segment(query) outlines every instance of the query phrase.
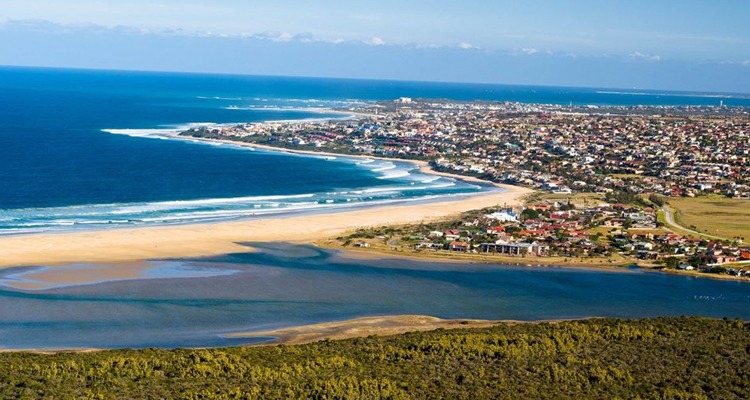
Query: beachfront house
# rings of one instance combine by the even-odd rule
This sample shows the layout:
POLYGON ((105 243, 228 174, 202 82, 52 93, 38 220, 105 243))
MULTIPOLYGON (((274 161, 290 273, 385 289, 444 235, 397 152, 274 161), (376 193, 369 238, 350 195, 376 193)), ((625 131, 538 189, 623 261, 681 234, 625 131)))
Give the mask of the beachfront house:
POLYGON ((471 247, 469 243, 461 241, 455 241, 450 243, 449 248, 450 251, 459 252, 469 252, 471 247))
POLYGON ((531 243, 520 243, 516 242, 508 243, 482 243, 480 246, 480 252, 485 253, 518 256, 524 256, 528 255, 539 256, 546 256, 549 251, 549 246, 541 244, 535 241, 531 243))

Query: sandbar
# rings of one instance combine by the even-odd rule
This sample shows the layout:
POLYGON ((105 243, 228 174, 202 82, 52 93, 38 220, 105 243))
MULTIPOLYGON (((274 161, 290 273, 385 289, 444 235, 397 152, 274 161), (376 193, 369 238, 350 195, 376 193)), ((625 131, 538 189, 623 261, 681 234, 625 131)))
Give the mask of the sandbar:
POLYGON ((23 272, 0 278, 0 284, 13 288, 31 290, 40 290, 60 286, 85 284, 116 280, 136 279, 142 277, 142 271, 153 267, 147 261, 136 261, 134 262, 117 262, 99 265, 95 264, 72 264, 50 268, 46 267, 23 272))
POLYGON ((380 336, 394 335, 408 332, 433 330, 437 329, 480 328, 496 325, 501 321, 465 319, 442 319, 430 316, 416 315, 391 315, 388 316, 365 317, 342 321, 328 322, 273 330, 236 333, 225 335, 232 338, 257 338, 272 337, 270 341, 261 343, 258 345, 289 344, 301 344, 310 343, 322 340, 337 340, 375 335, 380 336))

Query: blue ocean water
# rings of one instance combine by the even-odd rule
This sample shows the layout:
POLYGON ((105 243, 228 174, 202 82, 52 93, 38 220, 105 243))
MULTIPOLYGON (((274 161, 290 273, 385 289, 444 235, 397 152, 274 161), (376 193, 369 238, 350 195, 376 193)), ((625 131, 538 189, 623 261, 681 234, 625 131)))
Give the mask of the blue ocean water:
MULTIPOLYGON (((260 251, 204 259, 152 261, 141 279, 105 281, 83 285, 52 283, 39 289, 21 290, 12 285, 29 280, 34 267, 0 270, 0 348, 163 347, 225 346, 252 342, 257 339, 228 339, 226 334, 261 330, 377 315, 419 314, 450 318, 537 320, 594 317, 641 317, 694 315, 750 319, 750 288, 746 283, 697 278, 636 270, 616 271, 431 262, 397 259, 366 260, 345 258, 335 253, 308 246, 273 243, 255 245, 260 251)), ((91 268, 108 268, 107 264, 91 268)))
POLYGON ((419 174, 413 164, 339 157, 311 157, 178 140, 154 140, 153 132, 178 131, 194 123, 227 123, 336 117, 314 109, 351 103, 339 94, 329 94, 324 84, 300 90, 296 80, 194 75, 5 68, 0 71, 0 234, 140 225, 207 221, 303 210, 315 210, 394 201, 406 201, 441 195, 475 192, 480 188, 449 179, 419 174))
POLYGON ((153 140, 153 132, 177 131, 196 123, 227 123, 335 117, 315 110, 374 100, 387 100, 403 96, 465 100, 488 100, 567 104, 629 104, 698 105, 724 104, 750 106, 750 97, 739 95, 495 85, 270 77, 22 68, 0 67, 0 234, 218 220, 298 210, 314 210, 473 192, 480 188, 448 179, 419 175, 410 164, 321 157, 301 157, 269 152, 244 150, 231 146, 211 146, 173 140, 153 140))

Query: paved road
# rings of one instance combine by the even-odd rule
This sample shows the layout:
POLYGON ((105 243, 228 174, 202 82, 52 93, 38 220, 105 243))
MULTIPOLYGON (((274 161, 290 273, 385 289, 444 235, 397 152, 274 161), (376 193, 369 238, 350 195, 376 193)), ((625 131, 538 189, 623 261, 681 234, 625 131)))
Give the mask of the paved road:
POLYGON ((677 223, 674 219, 673 211, 670 206, 664 205, 663 209, 665 213, 665 220, 668 225, 673 228, 676 229, 696 234, 705 237, 721 240, 726 240, 725 238, 704 233, 693 230, 682 226, 677 223))

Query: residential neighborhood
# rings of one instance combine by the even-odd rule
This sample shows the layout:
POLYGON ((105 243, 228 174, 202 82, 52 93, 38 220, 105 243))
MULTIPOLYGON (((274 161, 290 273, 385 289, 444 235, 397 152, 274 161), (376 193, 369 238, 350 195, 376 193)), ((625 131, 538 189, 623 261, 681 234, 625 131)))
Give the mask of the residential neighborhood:
POLYGON ((181 134, 194 137, 232 140, 292 149, 421 160, 428 161, 434 170, 477 177, 485 180, 527 186, 559 197, 554 200, 542 198, 517 208, 488 210, 483 214, 441 225, 412 227, 394 236, 358 232, 344 240, 357 247, 369 247, 374 242, 357 239, 380 237, 390 248, 420 252, 460 253, 530 260, 553 259, 564 262, 597 260, 605 264, 631 262, 658 268, 750 276, 750 247, 743 246, 743 237, 711 241, 711 236, 692 235, 664 227, 658 216, 665 199, 710 196, 750 200, 750 116, 742 108, 710 107, 570 107, 513 103, 428 101, 402 98, 393 101, 374 103, 346 110, 353 116, 341 119, 194 127, 181 134), (592 194, 586 203, 569 200, 578 194, 592 194))
POLYGON ((272 122, 226 126, 196 127, 181 134, 191 136, 229 139, 280 147, 400 158, 429 160, 435 169, 482 177, 488 180, 522 185, 560 193, 625 191, 632 193, 656 193, 666 196, 699 196, 705 194, 718 194, 735 198, 750 198, 750 117, 744 109, 709 107, 655 107, 569 108, 553 105, 478 102, 466 103, 423 101, 402 98, 389 103, 378 103, 351 109, 353 118, 299 122, 272 122))
POLYGON ((344 246, 367 248, 373 247, 378 243, 384 244, 391 250, 405 251, 423 255, 433 253, 497 256, 505 262, 536 263, 550 259, 572 263, 598 260, 602 265, 628 262, 661 269, 692 271, 750 277, 750 246, 744 245, 741 240, 729 244, 686 236, 659 227, 652 207, 603 202, 586 205, 560 201, 543 200, 526 205, 506 209, 486 210, 464 213, 460 218, 436 223, 377 229, 364 228, 340 239, 344 246))

